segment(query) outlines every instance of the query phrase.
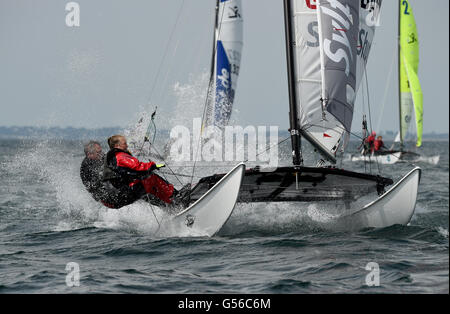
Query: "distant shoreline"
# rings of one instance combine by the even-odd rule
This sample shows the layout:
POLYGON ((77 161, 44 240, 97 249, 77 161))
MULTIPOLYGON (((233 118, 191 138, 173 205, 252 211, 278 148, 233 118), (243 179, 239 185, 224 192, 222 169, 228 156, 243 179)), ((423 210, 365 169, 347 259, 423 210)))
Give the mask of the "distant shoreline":
MULTIPOLYGON (((36 139, 40 138, 51 139, 86 140, 93 139, 104 139, 114 134, 122 133, 127 128, 121 127, 112 127, 92 129, 68 127, 20 127, 16 126, 8 127, 0 126, 0 139, 36 139)), ((449 133, 432 133, 423 134, 423 140, 444 141, 449 141, 449 133)), ((395 133, 391 131, 382 132, 377 135, 382 135, 384 139, 388 141, 394 139, 395 133)), ((289 133, 286 131, 279 130, 279 137, 288 137, 289 133)), ((168 134, 168 130, 160 130, 158 133, 168 134)), ((354 135, 350 140, 358 140, 354 135)), ((407 138, 409 137, 413 138, 412 134, 407 138)))
POLYGON ((37 139, 41 138, 48 139, 60 139, 77 140, 100 139, 104 139, 114 134, 122 133, 124 129, 120 127, 100 128, 96 129, 78 128, 68 127, 64 128, 60 127, 4 127, 0 127, 0 139, 37 139))

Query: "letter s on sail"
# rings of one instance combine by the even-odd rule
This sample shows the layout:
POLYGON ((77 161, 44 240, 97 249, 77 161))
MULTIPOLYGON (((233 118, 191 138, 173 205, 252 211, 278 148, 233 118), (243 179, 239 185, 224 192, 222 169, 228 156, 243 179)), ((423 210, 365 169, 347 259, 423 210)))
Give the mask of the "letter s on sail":
POLYGON ((336 63, 340 62, 344 59, 346 63, 345 73, 348 77, 350 72, 349 59, 347 53, 342 49, 341 48, 337 50, 334 54, 331 50, 331 40, 325 38, 324 43, 324 51, 325 53, 328 57, 329 58, 336 63))

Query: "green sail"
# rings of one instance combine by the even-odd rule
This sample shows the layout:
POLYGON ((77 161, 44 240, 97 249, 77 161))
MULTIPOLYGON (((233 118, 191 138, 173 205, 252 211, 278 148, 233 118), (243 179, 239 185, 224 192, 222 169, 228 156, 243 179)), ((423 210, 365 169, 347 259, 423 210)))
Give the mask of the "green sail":
POLYGON ((409 63, 405 62, 405 66, 407 74, 409 78, 411 88, 411 92, 414 105, 416 122, 417 138, 416 146, 419 147, 422 145, 422 141, 423 119, 423 96, 422 91, 419 80, 417 74, 409 64, 409 63))
POLYGON ((401 60, 399 67, 400 103, 401 141, 403 142, 408 130, 411 121, 413 108, 415 113, 417 136, 417 141, 416 146, 420 147, 422 143, 423 115, 423 97, 418 77, 419 53, 419 48, 418 35, 416 25, 411 7, 407 0, 399 0, 400 4, 400 47, 399 51, 400 55, 399 60, 401 60))

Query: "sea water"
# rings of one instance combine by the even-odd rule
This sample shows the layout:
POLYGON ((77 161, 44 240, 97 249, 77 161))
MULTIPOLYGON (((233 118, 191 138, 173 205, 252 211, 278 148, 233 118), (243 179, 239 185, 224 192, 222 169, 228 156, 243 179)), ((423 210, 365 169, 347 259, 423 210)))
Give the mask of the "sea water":
MULTIPOLYGON (((109 209, 94 201, 84 188, 79 177, 79 169, 83 156, 83 141, 55 140, 16 140, 2 139, 0 143, 0 238, 0 293, 218 293, 286 294, 297 293, 449 293, 449 243, 448 239, 449 203, 449 166, 448 141, 429 141, 424 143, 423 150, 428 155, 441 155, 438 165, 418 161, 417 165, 423 169, 415 213, 409 225, 345 232, 319 227, 334 217, 322 213, 315 204, 299 204, 298 208, 281 204, 239 204, 220 233, 211 238, 179 233, 175 230, 161 230, 164 212, 141 201, 121 209, 109 209)), ((345 160, 337 166, 357 171, 373 171, 397 180, 415 166, 407 163, 380 166, 349 162, 345 160)), ((214 173, 215 169, 205 168, 194 177, 214 173)), ((349 149, 356 150, 357 142, 349 144, 349 149)), ((289 145, 284 146, 285 156, 289 156, 289 145)), ((180 183, 171 176, 170 181, 179 187, 180 183)), ((180 177, 181 182, 191 178, 180 177)))

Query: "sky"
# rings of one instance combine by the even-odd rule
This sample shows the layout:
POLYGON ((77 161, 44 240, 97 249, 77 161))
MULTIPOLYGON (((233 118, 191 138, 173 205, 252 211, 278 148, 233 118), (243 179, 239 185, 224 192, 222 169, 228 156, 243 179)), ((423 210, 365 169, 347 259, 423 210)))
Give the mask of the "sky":
MULTIPOLYGON (((159 123, 163 128, 174 115, 196 115, 196 109, 201 107, 204 94, 211 60, 215 0, 78 0, 80 11, 80 26, 67 27, 66 0, 0 0, 0 126, 49 126, 97 128, 116 126, 124 127, 134 123, 143 111, 152 111, 158 105, 159 123), (185 97, 199 103, 191 106, 186 100, 180 100, 180 93, 185 97)), ((287 82, 282 1, 270 0, 242 0, 244 24, 244 46, 232 120, 236 125, 275 126, 284 131, 289 127, 287 82)), ((424 133, 449 133, 449 0, 409 0, 415 16, 419 34, 420 50, 419 76, 424 94, 424 133)), ((368 76, 371 124, 376 131, 398 130, 398 115, 396 82, 397 0, 384 0, 367 70, 368 76)), ((352 130, 360 132, 362 113, 368 114, 367 97, 363 101, 361 88, 357 98, 352 130)))

